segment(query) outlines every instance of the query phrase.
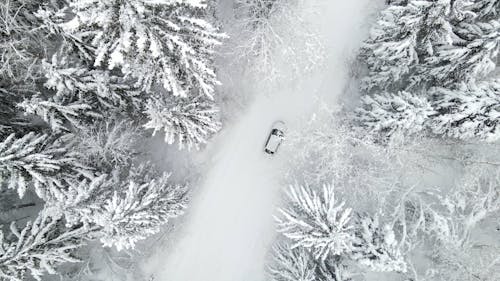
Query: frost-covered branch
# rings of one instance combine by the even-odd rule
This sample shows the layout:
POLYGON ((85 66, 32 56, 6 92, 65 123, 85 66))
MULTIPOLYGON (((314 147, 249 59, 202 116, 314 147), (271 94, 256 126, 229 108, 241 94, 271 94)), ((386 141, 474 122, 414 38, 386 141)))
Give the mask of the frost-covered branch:
POLYGON ((269 269, 273 281, 313 281, 317 280, 317 267, 316 263, 307 249, 300 247, 291 248, 291 245, 285 243, 281 243, 273 246, 273 261, 269 269))
POLYGON ((51 138, 45 135, 38 135, 34 133, 30 133, 19 138, 12 134, 0 142, 0 183, 11 189, 16 189, 20 197, 24 195, 27 189, 34 185, 35 192, 42 198, 46 198, 48 193, 56 192, 57 189, 64 188, 64 182, 82 176, 93 176, 89 168, 79 163, 77 159, 63 146, 57 146, 58 142, 51 138))
POLYGON ((41 277, 47 273, 51 274, 56 273, 56 267, 62 263, 67 262, 77 262, 80 260, 73 255, 73 251, 81 246, 87 230, 80 228, 70 229, 64 232, 60 232, 61 221, 50 216, 42 211, 34 221, 29 221, 23 228, 19 229, 15 223, 11 223, 9 236, 4 230, 0 228, 0 277, 2 280, 17 281, 22 281, 27 278, 26 274, 29 272, 31 276, 37 280, 42 280, 41 277))
POLYGON ((134 247, 136 242, 158 232, 161 226, 173 218, 182 214, 186 206, 186 197, 187 189, 185 185, 173 184, 169 182, 169 175, 165 174, 155 177, 151 177, 146 170, 146 166, 130 167, 129 176, 122 180, 104 175, 96 178, 91 181, 87 180, 72 183, 66 191, 55 195, 47 201, 48 211, 54 217, 64 216, 67 225, 72 226, 82 224, 93 229, 92 237, 99 239, 106 246, 115 246, 120 250, 134 247))
POLYGON ((75 133, 75 140, 76 144, 74 149, 77 149, 82 156, 82 161, 88 165, 97 166, 101 169, 110 170, 114 170, 118 167, 125 166, 132 161, 133 157, 140 153, 135 149, 138 143, 139 137, 144 136, 136 125, 130 122, 120 121, 105 121, 92 127, 83 128, 75 133))
POLYGON ((434 107, 438 114, 430 120, 430 127, 434 133, 460 139, 476 139, 494 142, 500 139, 500 79, 492 79, 479 82, 476 84, 472 83, 468 84, 460 84, 459 88, 454 90, 438 87, 431 89, 431 94, 435 96, 434 107))
POLYGON ((41 76, 37 68, 37 62, 40 55, 44 52, 44 48, 49 46, 50 42, 44 39, 44 34, 37 29, 39 23, 34 14, 41 3, 46 1, 24 0, 9 0, 0 2, 0 76, 3 80, 7 78, 16 81, 20 81, 27 80, 32 82, 41 76))
POLYGON ((232 36, 230 52, 234 52, 236 59, 244 62, 250 73, 257 75, 256 79, 272 81, 278 77, 284 76, 284 69, 280 68, 280 63, 285 63, 288 70, 292 70, 294 75, 300 75, 320 64, 324 56, 322 43, 317 31, 309 25, 306 17, 313 13, 314 5, 311 1, 293 0, 289 1, 279 0, 236 0, 235 5, 235 29, 232 36))
POLYGON ((177 143, 179 148, 196 149, 207 142, 208 138, 217 132, 221 127, 218 117, 218 110, 211 101, 202 96, 195 98, 177 98, 173 97, 154 99, 149 103, 145 112, 149 120, 144 126, 147 129, 152 129, 154 134, 162 130, 165 135, 165 142, 169 144, 177 143))
POLYGON ((319 259, 326 259, 329 254, 340 255, 352 250, 353 236, 351 232, 352 227, 349 223, 351 216, 351 209, 344 207, 345 202, 337 202, 335 197, 333 185, 325 185, 319 194, 310 188, 303 186, 291 187, 288 195, 291 201, 291 205, 288 208, 279 210, 281 216, 277 218, 278 226, 281 233, 294 242, 293 247, 303 247, 312 249, 314 256, 319 259))
POLYGON ((115 0, 97 1, 89 1, 69 0, 69 6, 74 16, 70 21, 63 24, 65 31, 71 34, 83 42, 95 48, 94 61, 94 66, 101 66, 111 69, 120 69, 125 75, 134 77, 142 90, 148 91, 153 90, 155 86, 161 86, 175 96, 185 97, 194 94, 201 94, 211 98, 214 93, 214 88, 218 83, 212 64, 212 56, 215 48, 223 37, 217 29, 198 15, 204 13, 202 2, 198 1, 155 1, 135 0, 123 2, 115 0))
POLYGON ((419 96, 409 92, 402 91, 397 93, 389 93, 385 92, 380 94, 367 95, 362 98, 363 106, 357 110, 358 119, 362 126, 366 128, 373 133, 380 134, 389 137, 396 133, 404 133, 409 135, 424 131, 429 117, 436 113, 431 104, 425 96, 419 96))

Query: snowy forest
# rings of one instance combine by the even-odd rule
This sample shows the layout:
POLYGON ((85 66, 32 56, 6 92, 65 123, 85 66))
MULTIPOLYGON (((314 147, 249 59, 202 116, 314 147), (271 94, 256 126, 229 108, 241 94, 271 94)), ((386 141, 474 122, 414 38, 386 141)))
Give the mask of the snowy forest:
POLYGON ((500 281, 500 0, 0 0, 0 281, 483 281, 500 281), (286 125, 282 142, 272 156, 265 153, 277 120, 286 125))

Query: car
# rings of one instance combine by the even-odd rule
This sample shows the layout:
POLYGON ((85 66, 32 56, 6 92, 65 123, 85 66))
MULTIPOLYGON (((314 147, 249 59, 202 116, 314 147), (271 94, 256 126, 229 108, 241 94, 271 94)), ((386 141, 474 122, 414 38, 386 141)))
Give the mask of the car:
POLYGON ((271 131, 267 139, 264 150, 266 153, 272 155, 276 153, 278 149, 285 137, 285 133, 286 129, 285 123, 281 121, 278 121, 273 124, 271 131))

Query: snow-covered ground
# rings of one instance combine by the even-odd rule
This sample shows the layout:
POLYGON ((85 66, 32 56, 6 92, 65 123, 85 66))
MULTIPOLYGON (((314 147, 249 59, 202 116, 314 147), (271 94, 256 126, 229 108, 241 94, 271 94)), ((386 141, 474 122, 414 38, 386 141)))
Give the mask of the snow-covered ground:
POLYGON ((263 152, 263 146, 273 122, 277 120, 286 121, 289 131, 299 127, 299 122, 310 116, 317 105, 315 96, 322 96, 329 102, 334 102, 336 97, 343 91, 348 73, 345 61, 348 56, 362 38, 362 26, 370 0, 344 1, 343 0, 318 1, 325 6, 321 14, 315 18, 323 31, 326 39, 325 47, 330 59, 324 68, 271 94, 260 91, 258 86, 249 91, 254 91, 252 104, 239 118, 226 126, 224 130, 214 141, 215 150, 211 156, 209 170, 201 187, 197 188, 190 205, 190 209, 184 218, 185 222, 170 238, 175 239, 168 248, 159 250, 150 260, 145 262, 144 271, 159 281, 265 281, 265 260, 275 233, 273 222, 273 215, 280 195, 282 170, 286 161, 286 155, 279 154, 271 158, 263 152))

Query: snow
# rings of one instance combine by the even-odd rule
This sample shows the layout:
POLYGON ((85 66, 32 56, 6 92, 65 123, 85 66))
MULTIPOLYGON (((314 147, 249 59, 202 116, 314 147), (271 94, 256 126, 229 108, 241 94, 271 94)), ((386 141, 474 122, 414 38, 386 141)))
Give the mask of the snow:
MULTIPOLYGON (((169 236, 172 246, 158 249, 156 255, 144 262, 143 271, 157 281, 265 281, 265 263, 267 255, 276 232, 273 217, 279 203, 282 177, 287 155, 277 153, 273 158, 262 152, 273 122, 280 120, 286 122, 289 132, 298 129, 301 121, 311 116, 319 105, 316 97, 321 97, 329 103, 334 103, 336 99, 343 91, 348 77, 347 58, 355 49, 363 37, 364 28, 362 22, 371 5, 370 0, 346 1, 331 1, 320 1, 317 5, 326 5, 321 14, 314 18, 323 31, 326 38, 326 47, 330 55, 325 67, 310 75, 281 87, 275 91, 266 91, 255 84, 252 89, 245 89, 252 92, 253 102, 245 111, 240 113, 239 118, 230 122, 214 141, 215 150, 209 157, 211 163, 202 185, 198 188, 191 201, 188 213, 184 218, 185 222, 174 234, 169 236)), ((282 145, 286 146, 286 138, 282 145)))

